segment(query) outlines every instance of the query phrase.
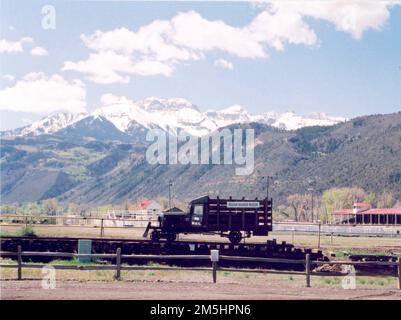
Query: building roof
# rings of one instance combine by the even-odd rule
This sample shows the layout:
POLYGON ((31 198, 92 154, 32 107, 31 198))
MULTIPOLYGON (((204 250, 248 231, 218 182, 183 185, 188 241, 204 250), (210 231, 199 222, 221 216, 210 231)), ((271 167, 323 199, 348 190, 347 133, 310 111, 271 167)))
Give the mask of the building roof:
MULTIPOLYGON (((391 214, 389 215, 393 214, 397 215, 400 214, 401 216, 401 208, 386 208, 382 209, 370 209, 365 211, 361 211, 355 214, 368 214, 366 215, 373 214, 385 214, 383 215, 391 214)), ((333 211, 333 214, 337 215, 346 214, 354 214, 352 209, 339 209, 341 210, 337 210, 333 211)))
POLYGON ((361 212, 364 214, 400 214, 401 216, 401 208, 386 208, 382 209, 371 209, 367 211, 361 212))
POLYGON ((184 212, 184 211, 177 207, 173 207, 169 209, 163 211, 164 213, 179 212, 184 212))
POLYGON ((129 210, 133 211, 138 210, 144 210, 148 209, 151 205, 155 205, 160 206, 156 201, 152 200, 145 199, 145 200, 140 201, 129 207, 129 210))
POLYGON ((144 200, 137 203, 138 208, 142 209, 146 209, 147 208, 151 205, 152 201, 153 200, 144 200))

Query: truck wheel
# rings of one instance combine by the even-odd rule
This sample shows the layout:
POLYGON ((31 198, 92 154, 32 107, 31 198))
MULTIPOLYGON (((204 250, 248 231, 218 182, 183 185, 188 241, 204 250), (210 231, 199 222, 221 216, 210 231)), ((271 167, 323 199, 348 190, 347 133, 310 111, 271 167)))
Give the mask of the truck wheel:
POLYGON ((231 231, 229 234, 229 239, 232 244, 238 244, 240 243, 242 239, 242 235, 241 232, 237 231, 231 231))
POLYGON ((160 233, 157 231, 152 231, 151 236, 151 240, 157 242, 160 240, 160 233))

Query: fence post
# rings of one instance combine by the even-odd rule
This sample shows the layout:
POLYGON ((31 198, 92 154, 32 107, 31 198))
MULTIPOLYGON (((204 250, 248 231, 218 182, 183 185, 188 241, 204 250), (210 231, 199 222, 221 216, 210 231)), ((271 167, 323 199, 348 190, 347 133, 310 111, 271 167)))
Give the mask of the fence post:
POLYGON ((102 217, 101 222, 101 228, 100 237, 102 238, 104 234, 104 226, 103 225, 104 221, 102 217))
POLYGON ((116 255, 116 270, 115 279, 120 280, 121 278, 121 248, 117 248, 116 255))
POLYGON ((401 290, 401 259, 399 256, 398 261, 398 289, 401 290))
POLYGON ((311 269, 310 262, 310 255, 309 253, 307 254, 306 255, 305 267, 306 271, 305 269, 306 279, 306 287, 310 287, 310 273, 311 269))
POLYGON ((213 261, 212 263, 213 271, 213 283, 216 283, 217 281, 217 262, 213 261))
POLYGON ((219 250, 211 250, 211 252, 210 259, 211 257, 213 272, 212 270, 213 278, 213 283, 216 283, 217 281, 217 272, 219 257, 219 250))
POLYGON ((22 250, 21 245, 18 245, 17 249, 18 253, 18 280, 21 280, 22 278, 22 250))

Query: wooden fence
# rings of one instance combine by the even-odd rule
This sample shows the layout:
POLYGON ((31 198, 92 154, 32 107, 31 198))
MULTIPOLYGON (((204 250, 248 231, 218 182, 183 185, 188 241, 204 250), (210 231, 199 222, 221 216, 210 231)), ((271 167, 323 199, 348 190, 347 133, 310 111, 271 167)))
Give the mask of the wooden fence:
POLYGON ((17 252, 0 251, 0 256, 17 256, 17 264, 0 264, 0 268, 17 268, 17 279, 22 281, 22 268, 44 268, 47 264, 41 264, 23 263, 22 257, 26 256, 30 257, 35 256, 74 258, 86 257, 95 258, 104 258, 115 259, 115 264, 102 266, 79 265, 75 266, 69 265, 52 265, 53 269, 72 270, 115 270, 115 279, 121 280, 121 270, 170 270, 211 271, 214 284, 217 282, 217 271, 234 272, 257 273, 295 275, 305 275, 306 288, 311 286, 311 276, 347 276, 349 273, 335 272, 320 272, 312 271, 311 266, 328 264, 332 265, 397 266, 398 272, 398 289, 401 290, 401 257, 397 262, 383 261, 311 261, 308 253, 305 260, 296 260, 272 258, 229 256, 219 255, 219 250, 211 250, 211 255, 125 255, 121 253, 121 248, 117 249, 115 254, 82 254, 59 252, 41 252, 23 251, 19 245, 17 252), (303 264, 305 267, 305 271, 295 271, 264 269, 253 269, 233 268, 219 267, 218 261, 231 261, 263 262, 270 263, 303 264), (176 267, 164 266, 160 267, 156 266, 132 266, 122 265, 122 259, 129 260, 139 260, 143 259, 156 260, 206 260, 211 261, 211 267, 176 267))

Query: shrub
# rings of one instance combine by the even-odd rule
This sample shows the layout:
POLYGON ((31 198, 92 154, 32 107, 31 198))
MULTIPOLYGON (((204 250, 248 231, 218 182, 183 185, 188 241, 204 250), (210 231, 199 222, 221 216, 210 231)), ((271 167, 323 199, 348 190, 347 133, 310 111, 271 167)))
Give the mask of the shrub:
POLYGON ((19 236, 36 237, 37 236, 34 230, 31 226, 25 226, 21 228, 17 233, 18 237, 19 236))

